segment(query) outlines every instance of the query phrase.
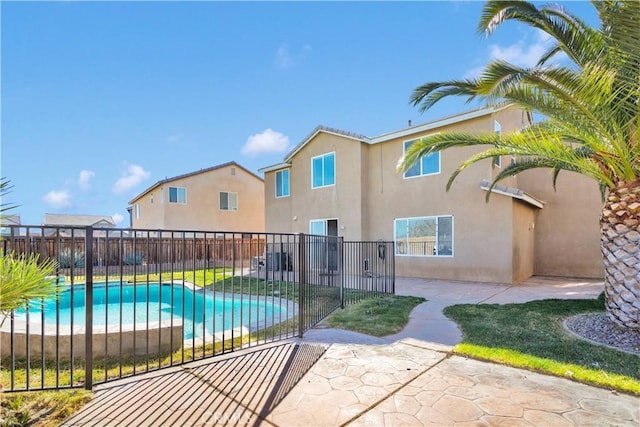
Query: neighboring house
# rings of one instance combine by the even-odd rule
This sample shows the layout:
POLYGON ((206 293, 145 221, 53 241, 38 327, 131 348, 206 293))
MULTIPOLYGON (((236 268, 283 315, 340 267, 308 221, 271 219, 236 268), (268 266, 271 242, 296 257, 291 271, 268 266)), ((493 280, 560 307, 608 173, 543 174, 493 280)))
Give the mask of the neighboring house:
POLYGON ((515 106, 505 104, 475 110, 372 137, 319 126, 286 156, 283 162, 260 170, 265 176, 266 227, 269 232, 299 232, 342 236, 347 240, 394 240, 396 255, 396 274, 400 276, 517 284, 533 275, 585 277, 602 277, 603 270, 599 248, 598 217, 602 201, 596 183, 575 174, 561 173, 558 182, 558 192, 554 193, 548 171, 536 170, 503 181, 494 190, 489 203, 485 202, 489 183, 511 158, 503 157, 472 165, 460 174, 448 193, 445 188, 450 175, 462 162, 480 150, 476 147, 452 149, 424 158, 405 174, 396 171, 396 166, 406 147, 422 136, 437 132, 453 131, 474 132, 509 132, 531 124, 530 115, 515 106))
POLYGON ((46 213, 44 219, 43 224, 45 236, 54 235, 58 233, 60 236, 71 237, 71 236, 78 237, 86 235, 84 230, 73 229, 73 234, 70 227, 85 227, 90 226, 98 230, 94 231, 94 236, 105 235, 105 229, 114 229, 116 225, 112 217, 104 215, 87 215, 65 214, 50 214, 46 213))
POLYGON ((8 215, 4 216, 0 216, 0 236, 11 236, 11 230, 8 226, 16 226, 21 225, 21 219, 19 215, 8 215))
POLYGON ((131 200, 129 208, 132 229, 155 229, 178 230, 256 232, 264 232, 264 180, 235 162, 229 162, 223 164, 159 181, 131 200))

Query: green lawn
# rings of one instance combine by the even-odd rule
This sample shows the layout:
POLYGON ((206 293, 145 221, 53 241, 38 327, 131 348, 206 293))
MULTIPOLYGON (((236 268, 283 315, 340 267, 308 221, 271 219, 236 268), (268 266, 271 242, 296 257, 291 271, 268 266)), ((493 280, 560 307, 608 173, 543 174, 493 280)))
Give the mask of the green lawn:
POLYGON ((462 342, 455 347, 456 353, 574 379, 591 384, 640 395, 640 356, 635 355, 594 344, 570 335, 562 326, 564 319, 573 315, 586 312, 604 312, 604 302, 601 296, 597 299, 579 300, 549 300, 535 301, 522 304, 493 305, 487 304, 468 304, 446 307, 444 313, 459 325, 464 335, 462 342))
POLYGON ((345 309, 333 312, 326 320, 325 324, 331 327, 354 331, 374 336, 381 337, 397 333, 408 323, 410 311, 418 305, 425 301, 425 298, 391 295, 387 295, 376 298, 367 299, 356 304, 345 307, 345 309))

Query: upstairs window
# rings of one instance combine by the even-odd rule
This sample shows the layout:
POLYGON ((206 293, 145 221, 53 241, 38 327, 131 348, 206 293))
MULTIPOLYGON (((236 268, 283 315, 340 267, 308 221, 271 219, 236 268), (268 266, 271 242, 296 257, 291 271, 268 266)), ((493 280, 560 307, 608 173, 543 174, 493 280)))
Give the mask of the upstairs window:
POLYGON ((233 192, 220 192, 220 210, 231 211, 238 211, 238 197, 237 193, 233 192))
MULTIPOLYGON (((498 135, 501 135, 501 126, 499 122, 494 120, 494 133, 498 135)), ((496 156, 493 160, 493 165, 497 167, 501 167, 501 158, 500 156, 496 156)))
POLYGON ((186 204, 187 202, 187 192, 186 188, 182 187, 169 187, 169 203, 186 204))
POLYGON ((333 152, 312 158, 312 188, 318 188, 335 185, 335 153, 333 152))
MULTIPOLYGON (((404 173, 404 178, 410 178, 431 175, 440 173, 440 152, 436 152, 424 157, 420 158, 409 170, 404 173)), ((417 140, 404 141, 404 152, 406 153, 407 149, 417 140)))
POLYGON ((275 193, 276 198, 287 197, 290 195, 289 185, 290 187, 289 170, 287 169, 276 172, 275 178, 276 184, 276 195, 275 193))

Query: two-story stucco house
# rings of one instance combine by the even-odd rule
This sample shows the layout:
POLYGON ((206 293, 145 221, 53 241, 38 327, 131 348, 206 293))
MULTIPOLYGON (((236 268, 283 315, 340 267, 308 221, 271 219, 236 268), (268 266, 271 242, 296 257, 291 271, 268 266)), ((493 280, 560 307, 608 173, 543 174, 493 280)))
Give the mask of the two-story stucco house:
POLYGON ((436 132, 456 131, 471 132, 509 132, 531 124, 531 116, 515 106, 503 104, 479 109, 372 137, 320 126, 285 156, 284 162, 259 170, 265 174, 266 227, 269 232, 299 232, 342 236, 347 240, 394 240, 396 256, 396 272, 399 276, 509 283, 518 283, 535 274, 580 277, 601 277, 603 272, 600 255, 598 218, 601 202, 597 184, 582 177, 568 173, 560 174, 557 194, 553 191, 550 174, 544 170, 532 171, 504 181, 494 191, 488 204, 485 199, 490 181, 511 158, 497 158, 469 167, 457 179, 448 193, 445 188, 450 175, 462 162, 481 149, 475 148, 456 148, 424 158, 406 173, 397 172, 396 167, 406 148, 418 138, 436 132))
POLYGON ((264 180, 235 162, 229 162, 216 166, 158 181, 129 202, 129 209, 132 228, 149 229, 259 232, 264 232, 264 180))

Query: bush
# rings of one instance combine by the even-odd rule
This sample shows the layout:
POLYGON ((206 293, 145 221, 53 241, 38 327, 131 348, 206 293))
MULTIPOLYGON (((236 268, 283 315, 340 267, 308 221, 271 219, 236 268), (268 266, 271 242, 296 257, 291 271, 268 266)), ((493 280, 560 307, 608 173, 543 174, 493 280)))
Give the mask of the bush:
POLYGON ((83 251, 74 251, 72 256, 71 250, 67 249, 60 252, 58 259, 58 261, 60 268, 83 267, 85 266, 85 256, 83 251))
POLYGON ((123 259, 123 263, 126 265, 142 265, 144 258, 144 254, 139 252, 136 252, 132 253, 126 253, 123 259))

